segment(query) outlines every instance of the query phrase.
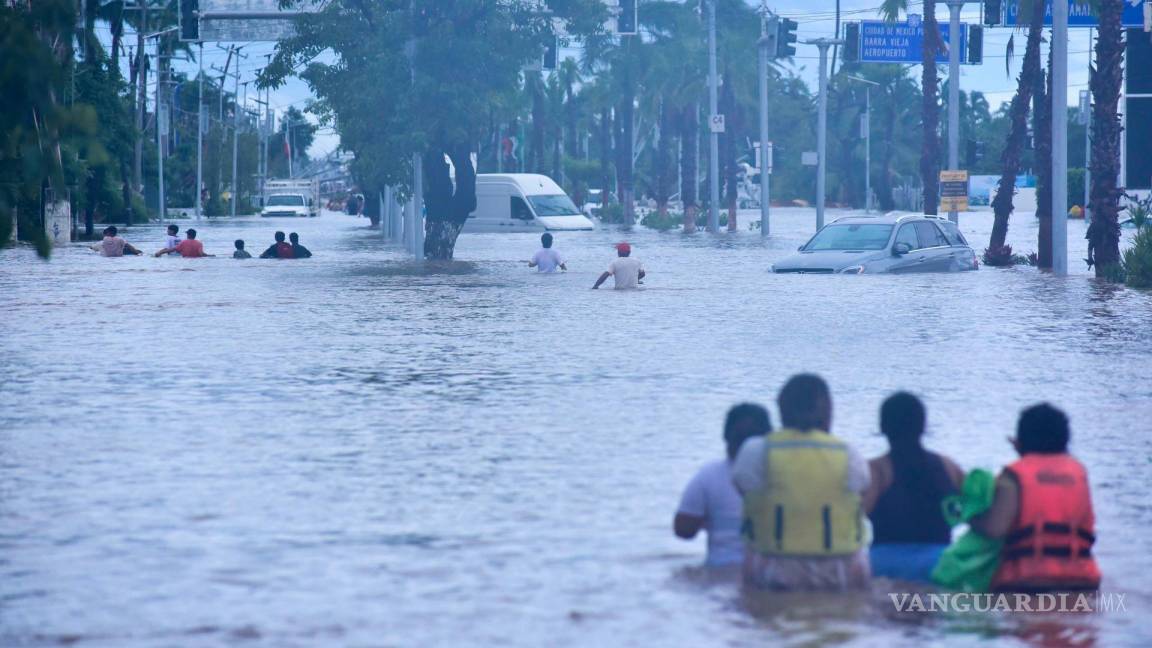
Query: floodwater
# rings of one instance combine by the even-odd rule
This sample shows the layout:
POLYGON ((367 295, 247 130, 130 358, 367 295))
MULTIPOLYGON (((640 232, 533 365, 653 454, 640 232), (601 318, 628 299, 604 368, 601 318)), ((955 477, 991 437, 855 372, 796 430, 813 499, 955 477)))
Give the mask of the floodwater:
MULTIPOLYGON (((232 239, 241 238, 258 254, 276 228, 295 228, 316 256, 306 261, 100 257, 78 244, 41 263, 28 249, 0 250, 0 645, 163 646, 449 646, 954 645, 1147 646, 1151 640, 1152 558, 1149 468, 1152 464, 1152 295, 1091 281, 1083 265, 1083 223, 1071 222, 1074 276, 1057 279, 1027 268, 916 276, 771 276, 767 266, 802 243, 813 228, 811 210, 777 209, 769 242, 752 232, 715 236, 610 229, 556 236, 571 272, 541 277, 523 265, 536 246, 534 235, 464 235, 451 266, 423 268, 365 228, 366 221, 337 214, 296 222, 249 220, 199 223, 206 250, 230 256, 232 239), (871 594, 742 596, 735 582, 702 574, 703 540, 681 543, 669 529, 680 491, 698 466, 722 454, 720 430, 726 407, 744 399, 769 403, 787 376, 804 369, 826 375, 835 397, 834 430, 870 455, 882 452, 876 416, 881 398, 897 388, 918 391, 929 406, 930 445, 969 467, 997 468, 1014 457, 1006 441, 1020 408, 1046 398, 1069 410, 1075 449, 1092 476, 1105 591, 1124 594, 1127 611, 1092 615, 896 615, 886 593, 908 588, 879 581, 871 594), (628 238, 651 274, 642 292, 589 291, 620 238, 628 238)), ((1033 219, 1018 215, 1009 238, 1019 252, 1036 248, 1033 219)), ((962 228, 975 244, 986 242, 990 213, 965 215, 962 228)), ((135 226, 126 237, 146 249, 159 248, 161 229, 135 226)))

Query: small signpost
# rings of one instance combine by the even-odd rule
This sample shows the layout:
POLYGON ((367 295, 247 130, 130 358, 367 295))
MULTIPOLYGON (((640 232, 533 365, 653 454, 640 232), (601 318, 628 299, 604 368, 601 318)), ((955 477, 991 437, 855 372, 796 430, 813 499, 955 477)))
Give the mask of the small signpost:
POLYGON ((957 171, 941 171, 939 175, 940 185, 940 210, 960 212, 967 211, 969 207, 968 198, 969 178, 967 169, 957 171))
POLYGON ((725 132, 725 116, 722 114, 715 114, 710 116, 709 127, 711 133, 721 134, 725 132))
POLYGON ((803 166, 817 166, 819 161, 818 153, 814 151, 806 151, 801 153, 801 162, 803 166))

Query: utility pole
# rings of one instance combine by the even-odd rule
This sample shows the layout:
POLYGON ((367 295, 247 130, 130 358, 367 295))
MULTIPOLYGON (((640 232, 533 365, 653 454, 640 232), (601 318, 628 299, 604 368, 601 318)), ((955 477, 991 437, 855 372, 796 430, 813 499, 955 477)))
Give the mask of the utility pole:
MULTIPOLYGON (((950 12, 949 33, 949 91, 948 95, 949 161, 949 170, 959 170, 959 94, 961 37, 960 12, 966 0, 946 0, 950 12)), ((958 224, 958 212, 953 208, 949 213, 949 220, 958 224)), ((1058 0, 1053 4, 1060 4, 1064 0, 1058 0)))
MULTIPOLYGON (((239 195, 238 176, 238 167, 237 163, 238 155, 238 137, 241 119, 242 102, 239 101, 239 64, 234 81, 234 113, 232 159, 232 170, 230 210, 230 216, 235 218, 236 214, 236 208, 239 195)), ((245 83, 245 93, 247 85, 245 83)))
POLYGON ((854 75, 844 75, 847 79, 865 84, 866 97, 865 106, 865 112, 862 116, 861 125, 861 132, 865 142, 865 207, 866 213, 870 213, 871 207, 870 164, 870 90, 872 86, 878 87, 882 84, 854 75))
MULTIPOLYGON (((758 41, 759 110, 759 124, 760 156, 759 170, 760 176, 760 194, 761 238, 767 238, 770 232, 770 191, 771 149, 769 137, 768 94, 769 27, 769 11, 766 0, 762 0, 758 11, 761 17, 761 35, 758 41)), ((774 20, 771 29, 775 30, 777 26, 774 20)))
POLYGON ((1051 102, 1052 156, 1052 203, 1051 207, 1053 272, 1057 276, 1066 276, 1068 271, 1067 236, 1067 109, 1068 23, 1069 3, 1061 1, 1052 2, 1051 80, 1052 84, 1051 102))
POLYGON ((141 24, 137 31, 137 69, 136 78, 137 82, 136 131, 134 146, 133 167, 133 190, 139 195, 143 196, 142 168, 143 146, 144 117, 146 106, 146 73, 147 57, 145 53, 145 35, 148 24, 148 0, 140 0, 141 24))
POLYGON ((195 198, 195 219, 200 221, 203 211, 202 199, 203 179, 203 157, 204 105, 203 91, 204 85, 203 58, 203 44, 202 41, 199 45, 198 111, 197 140, 197 164, 195 198))
POLYGON ((828 48, 833 45, 843 44, 843 40, 822 38, 813 40, 805 41, 806 44, 816 45, 819 49, 819 87, 817 149, 817 216, 816 229, 820 229, 824 226, 825 218, 826 166, 827 97, 828 91, 828 48))
POLYGON ((162 89, 164 81, 164 68, 162 44, 163 35, 157 35, 156 44, 157 76, 157 85, 155 95, 155 110, 157 154, 158 214, 158 218, 161 223, 165 218, 166 212, 164 166, 164 157, 169 115, 167 105, 163 103, 162 94, 162 89))
POLYGON ((1082 209, 1082 214, 1086 223, 1090 222, 1089 207, 1091 179, 1091 90, 1080 90, 1080 109, 1079 122, 1085 126, 1085 136, 1084 140, 1085 146, 1084 187, 1082 209))
POLYGON ((719 231, 719 204, 720 200, 719 179, 719 134, 714 127, 714 121, 718 115, 718 86, 716 36, 716 0, 708 0, 708 54, 709 76, 708 80, 710 116, 709 121, 710 130, 709 199, 709 210, 707 228, 709 232, 715 233, 719 231))

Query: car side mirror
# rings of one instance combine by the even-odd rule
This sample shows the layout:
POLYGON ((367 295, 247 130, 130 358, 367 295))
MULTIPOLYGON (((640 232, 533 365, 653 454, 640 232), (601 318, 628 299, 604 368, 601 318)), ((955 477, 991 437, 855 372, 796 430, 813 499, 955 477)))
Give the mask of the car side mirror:
POLYGON ((893 256, 902 256, 909 253, 911 250, 911 245, 905 242, 898 242, 893 245, 892 252, 893 256))

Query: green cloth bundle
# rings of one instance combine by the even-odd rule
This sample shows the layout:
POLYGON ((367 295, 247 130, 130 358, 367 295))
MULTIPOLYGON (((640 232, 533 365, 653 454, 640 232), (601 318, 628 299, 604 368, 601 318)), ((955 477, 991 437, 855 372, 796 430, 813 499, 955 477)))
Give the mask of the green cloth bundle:
MULTIPOLYGON (((989 538, 970 528, 966 533, 955 541, 944 551, 931 574, 934 583, 948 589, 966 592, 987 592, 999 564, 1003 540, 989 538)), ((951 526, 964 523, 988 510, 994 501, 996 479, 992 473, 983 469, 975 469, 967 473, 960 494, 947 497, 942 503, 944 516, 951 526)))

